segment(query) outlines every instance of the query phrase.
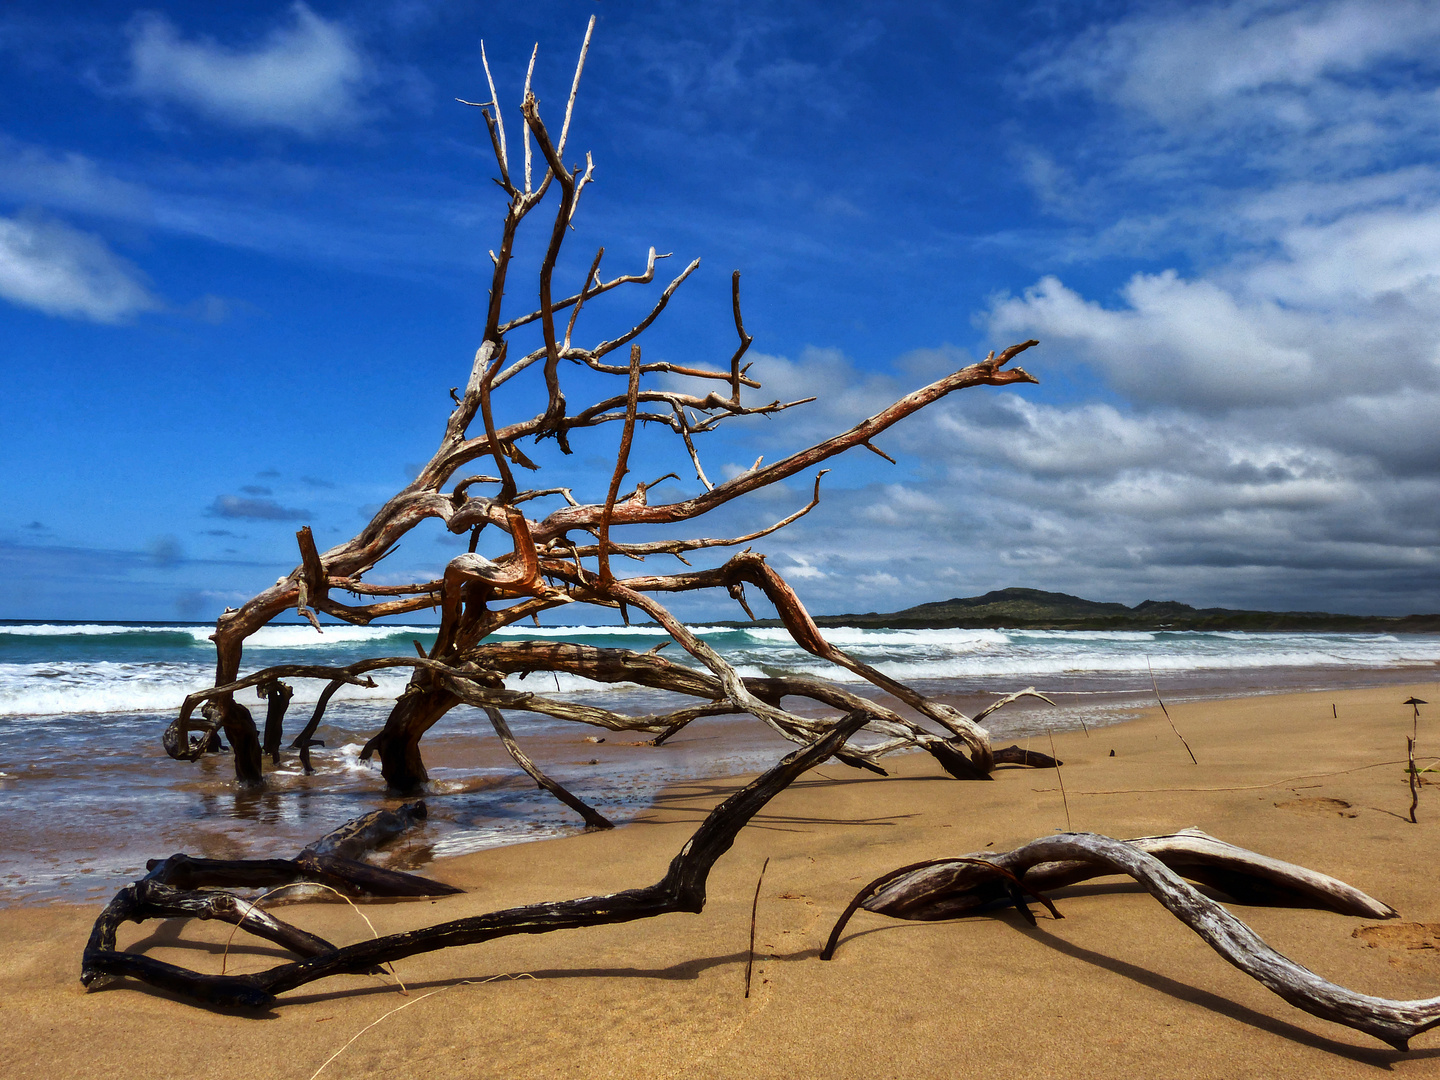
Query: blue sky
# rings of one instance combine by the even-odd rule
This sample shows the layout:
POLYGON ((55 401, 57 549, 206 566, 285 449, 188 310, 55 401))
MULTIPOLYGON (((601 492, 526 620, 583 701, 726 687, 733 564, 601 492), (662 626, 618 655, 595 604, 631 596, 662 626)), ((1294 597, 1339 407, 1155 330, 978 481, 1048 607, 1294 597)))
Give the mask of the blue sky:
MULTIPOLYGON (((962 392, 881 439, 898 466, 857 450, 835 464, 818 511, 762 545, 815 611, 876 610, 1018 584, 1125 601, 1388 613, 1440 610, 1440 6, 1427 2, 695 4, 363 2, 54 5, 15 0, 0 15, 0 449, 0 618, 211 618, 290 570, 297 526, 310 523, 323 546, 346 539, 431 454, 478 342, 502 204, 479 112, 452 99, 485 100, 482 38, 515 132, 525 64, 538 41, 537 92, 547 117, 562 103, 587 18, 599 16, 569 145, 597 164, 560 277, 579 282, 597 244, 611 272, 642 267, 648 246, 704 262, 645 341, 646 358, 711 365, 730 355, 729 272, 739 268, 764 397, 822 394, 817 405, 711 436, 706 467, 719 474, 839 429, 968 357, 1033 335, 1043 343, 1023 361, 1042 386, 962 392)), ((374 577, 401 581, 434 575, 456 548, 438 528, 418 530, 374 577)), ((701 524, 707 536, 754 527, 804 504, 806 479, 701 524)), ((612 431, 547 464, 592 498, 603 498, 612 431)), ((636 289, 587 315, 581 330, 597 339, 630 320, 653 294, 636 289)), ((669 447, 646 443, 646 463, 683 473, 671 496, 698 487, 669 447)), ((512 303, 518 312, 539 265, 533 238, 512 303)), ((697 618, 734 615, 728 600, 686 607, 697 618)), ((534 412, 524 392, 501 408, 534 412)))

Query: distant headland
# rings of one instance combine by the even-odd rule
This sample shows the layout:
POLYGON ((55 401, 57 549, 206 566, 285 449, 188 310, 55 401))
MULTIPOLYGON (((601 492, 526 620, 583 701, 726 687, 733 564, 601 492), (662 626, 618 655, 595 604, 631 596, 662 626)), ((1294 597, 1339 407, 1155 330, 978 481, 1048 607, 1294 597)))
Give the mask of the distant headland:
MULTIPOLYGON (((1440 633, 1440 614, 1396 616, 1343 615, 1318 612, 1277 612, 1194 607, 1175 601, 1145 601, 1132 607, 1116 602, 1097 602, 1066 594, 1011 587, 973 597, 931 602, 890 613, 850 614, 814 617, 820 627, 963 629, 997 628, 1083 630, 1192 630, 1440 633)), ((777 620, 763 620, 757 625, 779 625, 777 620)))

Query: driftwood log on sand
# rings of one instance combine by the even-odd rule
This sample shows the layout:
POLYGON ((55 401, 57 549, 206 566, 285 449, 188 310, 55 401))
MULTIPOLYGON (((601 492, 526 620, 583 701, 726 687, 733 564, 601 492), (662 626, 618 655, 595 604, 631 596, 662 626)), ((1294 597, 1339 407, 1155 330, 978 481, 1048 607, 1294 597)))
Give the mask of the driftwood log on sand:
POLYGON ((900 867, 862 888, 837 922, 820 957, 829 960, 851 915, 860 908, 898 918, 932 920, 970 914, 1009 898, 1034 923, 1024 899, 1025 892, 1041 900, 1062 918, 1042 892, 1101 876, 1123 874, 1135 880, 1224 959, 1299 1009, 1372 1035, 1403 1051, 1413 1036, 1440 1025, 1440 997, 1401 1002, 1357 993, 1328 981, 1272 948, 1242 921, 1183 879, 1182 874, 1246 902, 1311 907, 1372 918, 1394 918, 1398 912, 1359 890, 1326 875, 1224 843, 1194 828, 1175 834, 1124 841, 1089 833, 1072 833, 1040 838, 1007 853, 986 852, 900 867))
MULTIPOLYGON (((636 921, 670 913, 703 911, 709 872, 751 818, 804 771, 827 760, 867 719, 855 711, 806 748, 796 751, 711 811, 673 860, 665 876, 653 885, 599 896, 525 905, 340 947, 272 917, 252 902, 213 887, 260 887, 300 880, 328 883, 358 866, 370 875, 348 881, 351 892, 416 896, 457 891, 448 886, 318 852, 341 844, 354 854, 367 840, 394 835, 393 824, 361 820, 342 827, 292 860, 218 862, 177 856, 152 864, 150 875, 120 891, 98 918, 83 956, 81 979, 89 987, 125 976, 177 993, 200 1004, 269 1008, 281 993, 332 975, 368 973, 403 957, 505 937, 636 921), (116 931, 121 922, 183 917, 224 920, 287 949, 301 958, 254 975, 210 975, 116 948, 116 931)), ((1023 896, 1029 893, 1063 918, 1044 891, 1115 873, 1131 876, 1226 960, 1299 1009, 1375 1036, 1403 1051, 1413 1036, 1440 1024, 1440 997, 1401 1002, 1360 994, 1330 982, 1271 948, 1243 922, 1181 878, 1180 873, 1254 903, 1297 905, 1374 918, 1395 918, 1395 910, 1338 879, 1228 844, 1191 828, 1176 834, 1124 841, 1082 832, 1045 837, 1006 853, 985 852, 899 868, 864 886, 838 920, 820 959, 830 960, 848 919, 860 908, 896 917, 934 920, 976 912, 1008 898, 1034 923, 1023 896)))

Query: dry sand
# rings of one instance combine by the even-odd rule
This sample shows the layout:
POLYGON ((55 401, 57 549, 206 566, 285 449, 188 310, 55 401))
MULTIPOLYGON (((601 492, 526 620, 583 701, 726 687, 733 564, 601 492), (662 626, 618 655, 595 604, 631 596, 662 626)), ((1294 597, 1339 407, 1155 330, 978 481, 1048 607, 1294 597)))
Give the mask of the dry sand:
MULTIPOLYGON (((895 758, 888 780, 827 763, 774 800, 713 871, 705 913, 503 941, 405 960, 398 967, 410 996, 375 978, 341 977, 300 989, 263 1015, 201 1010, 130 982, 86 994, 76 980, 81 949, 97 909, 61 906, 0 912, 0 1075, 7 1077, 270 1077, 305 1080, 359 1033, 320 1075, 652 1077, 1243 1077, 1440 1076, 1440 1030, 1419 1036, 1409 1054, 1297 1011, 1232 968, 1141 891, 1127 884, 1084 885, 1055 895, 1065 919, 1028 928, 1012 910, 950 923, 905 923, 859 912, 831 963, 816 958, 836 914, 864 881, 910 861, 1018 844, 1068 824, 1055 772, 1005 769, 989 784, 945 779, 926 754, 895 758), (752 997, 742 997, 752 895, 764 859, 752 997)), ((1336 875, 1400 909, 1402 928, 1322 912, 1231 906, 1285 954, 1349 988, 1398 999, 1440 995, 1440 786, 1422 789, 1418 825, 1410 825, 1403 762, 1412 694, 1436 703, 1420 715, 1420 763, 1440 758, 1440 682, 1200 703, 1170 710, 1200 761, 1193 765, 1158 710, 1128 724, 1057 737, 1072 828, 1130 837, 1195 825, 1223 839, 1336 875), (1386 927, 1368 939, 1354 934, 1367 924, 1386 927)), ((655 881, 700 818, 736 781, 673 788, 641 821, 618 830, 483 852, 433 865, 426 871, 469 890, 453 899, 365 906, 379 933, 522 903, 610 891, 655 881)), ((228 927, 172 922, 125 928, 120 945, 217 971, 228 927)), ((337 941, 369 933, 345 904, 288 906, 284 916, 337 941)), ((270 965, 282 954, 241 936, 227 958, 232 972, 270 965)))

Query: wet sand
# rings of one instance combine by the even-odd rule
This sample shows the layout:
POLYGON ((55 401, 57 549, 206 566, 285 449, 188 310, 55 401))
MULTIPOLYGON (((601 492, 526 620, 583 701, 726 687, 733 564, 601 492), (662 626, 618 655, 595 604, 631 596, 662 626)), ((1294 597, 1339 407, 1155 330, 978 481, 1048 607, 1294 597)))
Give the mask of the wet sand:
MULTIPOLYGON (((1230 905, 1278 949, 1328 978, 1364 992, 1401 999, 1440 994, 1440 949, 1413 946, 1440 941, 1440 786, 1422 788, 1418 825, 1410 825, 1403 761, 1412 694, 1436 703, 1420 713, 1420 764, 1440 758, 1440 682, 1172 705, 1170 712, 1200 761, 1194 766, 1158 709, 1119 726, 1056 735, 1065 793, 1051 771, 1003 769, 991 784, 948 780, 924 754, 895 757, 890 779, 857 774, 833 762, 817 769, 771 803, 712 872, 705 913, 511 940, 407 959, 397 965, 409 995, 376 978, 341 977, 300 989, 260 1016, 197 1009, 130 982, 85 994, 75 976, 96 906, 10 907, 0 918, 0 1076, 311 1077, 342 1046, 320 1077, 395 1075, 637 1077, 902 1076, 1339 1077, 1377 1074, 1440 1076, 1440 1030, 1417 1037, 1409 1054, 1298 1011, 1233 969, 1135 886, 1085 885, 1055 895, 1065 919, 1027 927, 1012 910, 954 922, 904 923, 860 912, 829 964, 816 957, 836 915, 862 883, 903 863, 984 849, 1003 849, 1068 826, 1077 829, 1131 837, 1195 825, 1220 838, 1336 875, 1400 909, 1400 927, 1320 912, 1230 905), (742 996, 752 897, 765 859, 770 858, 759 897, 753 994, 742 996)), ((468 890, 447 900, 368 905, 364 910, 380 933, 539 900, 606 892, 655 881, 706 811, 740 780, 675 785, 626 828, 479 852, 433 864, 426 871, 468 890)), ((121 931, 121 945, 218 972, 230 927, 153 922, 121 931)), ((346 904, 287 906, 284 917, 337 941, 370 933, 346 904)), ((279 951, 238 937, 225 960, 232 972, 271 965, 279 951)))

